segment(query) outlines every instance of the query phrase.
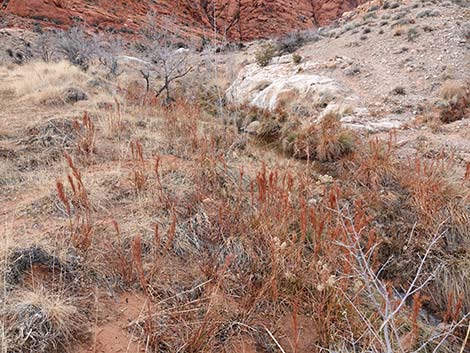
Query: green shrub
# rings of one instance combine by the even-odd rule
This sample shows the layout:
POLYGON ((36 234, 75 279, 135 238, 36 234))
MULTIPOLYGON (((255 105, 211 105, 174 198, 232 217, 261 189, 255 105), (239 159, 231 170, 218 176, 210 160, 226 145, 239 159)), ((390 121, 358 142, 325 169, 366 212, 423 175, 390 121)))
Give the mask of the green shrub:
POLYGON ((298 54, 293 54, 292 58, 294 63, 296 64, 300 64, 300 63, 302 60, 302 56, 298 54))
POLYGON ((274 47, 271 43, 267 43, 263 45, 262 45, 260 49, 256 52, 255 56, 257 64, 261 67, 266 67, 271 61, 275 55, 276 51, 274 47))

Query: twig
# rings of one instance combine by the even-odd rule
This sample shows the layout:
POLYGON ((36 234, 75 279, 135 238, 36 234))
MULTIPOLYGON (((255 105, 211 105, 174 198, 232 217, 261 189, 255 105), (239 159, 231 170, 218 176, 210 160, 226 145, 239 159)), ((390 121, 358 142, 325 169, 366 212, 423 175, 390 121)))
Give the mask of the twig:
POLYGON ((265 329, 269 335, 275 343, 279 349, 280 349, 282 353, 286 353, 285 351, 279 343, 274 336, 267 327, 264 326, 265 329))
POLYGON ((470 322, 469 322, 466 335, 464 341, 460 350, 460 353, 463 353, 470 334, 470 322))

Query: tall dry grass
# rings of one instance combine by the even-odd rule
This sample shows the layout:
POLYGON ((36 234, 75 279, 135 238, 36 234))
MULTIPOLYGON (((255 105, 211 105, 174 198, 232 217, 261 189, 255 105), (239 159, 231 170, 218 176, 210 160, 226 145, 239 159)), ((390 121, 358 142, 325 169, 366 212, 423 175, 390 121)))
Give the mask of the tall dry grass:
POLYGON ((13 91, 20 101, 25 102, 47 103, 54 104, 64 104, 63 94, 65 89, 72 87, 79 88, 86 91, 86 82, 90 77, 78 68, 65 61, 49 63, 39 61, 20 66, 15 66, 13 70, 9 73, 9 78, 5 85, 4 89, 13 91))
MULTIPOLYGON (((447 172, 453 165, 446 160, 430 163, 418 157, 406 162, 398 158, 392 135, 389 141, 374 140, 363 143, 340 125, 337 116, 326 117, 321 125, 302 130, 296 125, 290 133, 283 130, 287 116, 263 117, 265 136, 277 142, 261 146, 246 140, 240 133, 205 113, 202 106, 181 98, 166 108, 144 99, 138 87, 123 88, 115 110, 100 111, 113 116, 97 125, 97 115, 90 113, 74 123, 75 144, 65 156, 65 173, 54 186, 58 192, 51 202, 56 212, 41 220, 55 225, 50 232, 57 236, 77 279, 74 291, 87 294, 99 287, 108 291, 139 290, 145 298, 145 313, 126 325, 139 334, 149 351, 184 352, 240 352, 244 350, 299 352, 346 351, 395 352, 420 350, 452 352, 462 348, 468 316, 466 286, 462 285, 468 278, 465 230, 468 182, 451 179, 447 172), (291 153, 270 158, 269 149, 277 150, 287 137, 291 153), (434 326, 420 316, 424 309, 443 324, 434 326), (336 178, 319 176, 327 167, 336 178), (297 159, 317 160, 314 164, 297 159)), ((75 316, 75 304, 53 293, 41 293, 41 300, 23 294, 3 307, 12 319, 2 320, 5 336, 19 338, 14 317, 19 307, 42 307, 44 322, 63 322, 54 326, 53 333, 67 351, 67 343, 80 337, 82 316, 75 316)), ((17 290, 27 285, 22 279, 15 285, 17 290)), ((89 310, 90 303, 79 303, 89 310)), ((32 270, 26 261, 25 272, 32 270)))

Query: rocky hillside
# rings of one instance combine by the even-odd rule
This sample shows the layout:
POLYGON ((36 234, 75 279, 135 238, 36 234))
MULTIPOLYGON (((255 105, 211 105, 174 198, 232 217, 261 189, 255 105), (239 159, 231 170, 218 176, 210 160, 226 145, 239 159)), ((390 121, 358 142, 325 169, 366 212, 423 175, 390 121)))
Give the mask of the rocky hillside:
POLYGON ((213 35, 215 27, 220 35, 224 35, 233 40, 248 40, 286 33, 295 29, 303 29, 326 24, 338 18, 341 14, 354 8, 366 0, 264 0, 260 1, 242 0, 202 0, 198 1, 182 0, 173 1, 165 0, 156 2, 147 0, 134 2, 102 0, 92 2, 76 0, 33 0, 27 2, 23 0, 1 0, 0 5, 1 11, 11 15, 11 22, 21 26, 30 25, 36 22, 46 25, 63 26, 69 25, 77 21, 81 21, 98 30, 115 31, 132 34, 137 32, 144 22, 148 20, 148 13, 155 13, 158 20, 170 15, 179 29, 190 35, 213 35))

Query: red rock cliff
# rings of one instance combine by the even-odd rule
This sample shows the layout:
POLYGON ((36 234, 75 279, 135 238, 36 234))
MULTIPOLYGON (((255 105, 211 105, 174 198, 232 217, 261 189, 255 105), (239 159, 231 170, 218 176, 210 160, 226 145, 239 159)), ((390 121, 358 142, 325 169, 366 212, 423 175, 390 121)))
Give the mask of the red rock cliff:
POLYGON ((189 35, 199 35, 212 36, 216 27, 218 34, 233 40, 247 40, 283 34, 296 29, 304 29, 327 24, 340 16, 343 12, 351 10, 367 0, 154 0, 0 0, 0 11, 12 15, 15 23, 22 26, 36 22, 58 26, 66 26, 78 21, 83 21, 89 26, 98 30, 115 30, 130 33, 136 33, 148 19, 147 13, 155 12, 157 21, 169 15, 179 29, 189 35))

